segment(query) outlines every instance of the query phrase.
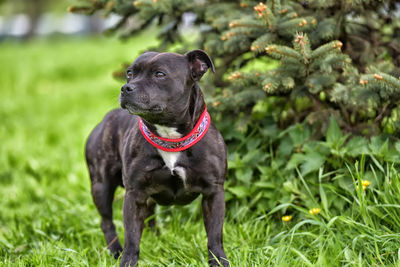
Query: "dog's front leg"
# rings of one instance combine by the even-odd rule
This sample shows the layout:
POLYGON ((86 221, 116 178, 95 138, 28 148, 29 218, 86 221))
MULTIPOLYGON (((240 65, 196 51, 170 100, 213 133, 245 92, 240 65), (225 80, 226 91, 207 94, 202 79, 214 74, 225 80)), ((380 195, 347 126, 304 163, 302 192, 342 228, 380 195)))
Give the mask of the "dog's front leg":
POLYGON ((223 247, 223 224, 225 213, 225 203, 223 186, 222 185, 218 187, 218 191, 209 195, 204 195, 203 198, 202 203, 204 222, 207 234, 208 240, 208 248, 209 262, 211 266, 219 266, 218 260, 223 266, 229 266, 229 262, 226 257, 223 247))
POLYGON ((140 240, 144 226, 144 220, 145 220, 147 211, 146 198, 140 196, 140 194, 135 190, 127 189, 125 195, 123 207, 124 233, 124 241, 125 245, 124 246, 122 259, 120 265, 122 267, 135 266, 138 260, 139 254, 139 246, 140 240))

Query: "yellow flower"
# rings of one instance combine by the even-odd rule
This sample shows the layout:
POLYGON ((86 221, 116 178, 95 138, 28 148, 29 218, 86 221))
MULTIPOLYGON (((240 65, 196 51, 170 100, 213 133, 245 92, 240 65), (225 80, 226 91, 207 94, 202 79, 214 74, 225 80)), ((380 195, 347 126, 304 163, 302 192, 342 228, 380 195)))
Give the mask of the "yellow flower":
POLYGON ((312 215, 316 215, 320 213, 321 211, 321 209, 319 208, 313 208, 309 210, 309 213, 312 215))
POLYGON ((287 215, 282 217, 282 221, 287 222, 291 221, 291 220, 293 216, 291 215, 287 215))
POLYGON ((361 182, 363 186, 367 186, 366 187, 370 185, 372 183, 370 181, 366 180, 362 180, 361 182))
MULTIPOLYGON (((372 183, 370 181, 366 180, 361 180, 362 189, 365 190, 366 190, 366 188, 372 183)), ((358 185, 357 188, 358 190, 358 185)))

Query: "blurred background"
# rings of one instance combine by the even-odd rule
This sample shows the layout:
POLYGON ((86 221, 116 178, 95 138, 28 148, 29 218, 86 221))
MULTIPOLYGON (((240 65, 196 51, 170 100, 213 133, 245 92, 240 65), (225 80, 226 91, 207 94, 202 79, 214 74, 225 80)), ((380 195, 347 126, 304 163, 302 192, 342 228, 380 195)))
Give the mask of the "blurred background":
MULTIPOLYGON (((118 98, 122 82, 114 79, 112 73, 120 68, 122 63, 132 61, 147 45, 156 44, 155 35, 150 32, 139 35, 137 39, 122 42, 117 38, 106 38, 102 32, 119 21, 119 15, 110 15, 105 18, 103 14, 97 13, 92 16, 71 13, 66 10, 75 1, 13 0, 0 2, 0 196, 0 266, 97 266, 103 264, 110 266, 116 265, 116 261, 104 251, 104 238, 101 233, 98 215, 90 195, 90 185, 84 158, 84 144, 89 133, 108 111, 119 106, 118 98), (96 242, 96 249, 91 250, 91 242, 96 242), (91 237, 97 232, 99 239, 91 237)), ((115 201, 116 224, 122 234, 121 206, 123 193, 121 189, 115 201)))
POLYGON ((67 12, 67 8, 77 1, 69 0, 54 1, 44 0, 18 0, 10 1, 2 0, 0 3, 0 41, 8 38, 21 39, 30 39, 36 37, 44 37, 52 35, 78 35, 101 34, 104 30, 113 26, 120 20, 120 15, 112 14, 106 18, 97 13, 92 16, 87 16, 78 14, 74 14, 67 12))

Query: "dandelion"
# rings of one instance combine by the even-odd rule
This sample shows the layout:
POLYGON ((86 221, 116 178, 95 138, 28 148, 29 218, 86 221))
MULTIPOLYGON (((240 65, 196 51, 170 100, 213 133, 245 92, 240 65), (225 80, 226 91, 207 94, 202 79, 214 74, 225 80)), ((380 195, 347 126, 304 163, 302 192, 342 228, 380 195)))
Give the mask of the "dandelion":
MULTIPOLYGON (((367 188, 371 183, 370 181, 366 180, 361 180, 361 185, 363 190, 366 190, 367 188)), ((357 184, 357 191, 359 187, 357 184)))
POLYGON ((367 190, 365 189, 372 183, 370 181, 366 180, 362 180, 361 183, 363 190, 367 190))
POLYGON ((364 186, 368 186, 372 183, 370 181, 366 180, 362 180, 362 185, 364 186))
POLYGON ((309 213, 312 215, 316 215, 320 213, 321 211, 321 209, 319 208, 313 208, 309 210, 309 213))
POLYGON ((282 217, 282 221, 287 222, 291 221, 293 216, 291 215, 287 215, 282 217))

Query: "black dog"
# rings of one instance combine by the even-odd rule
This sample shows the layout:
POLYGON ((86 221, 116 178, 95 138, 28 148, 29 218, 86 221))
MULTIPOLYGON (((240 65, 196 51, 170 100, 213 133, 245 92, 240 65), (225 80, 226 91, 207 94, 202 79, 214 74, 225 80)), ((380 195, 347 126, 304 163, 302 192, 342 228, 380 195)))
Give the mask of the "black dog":
POLYGON ((86 157, 92 184, 92 195, 97 208, 102 218, 101 224, 109 249, 117 258, 122 250, 112 219, 112 203, 115 190, 118 185, 124 186, 126 190, 123 208, 125 243, 120 266, 133 266, 137 263, 139 255, 139 244, 145 219, 154 213, 154 202, 163 205, 183 205, 189 203, 202 193, 202 206, 205 226, 208 238, 208 252, 211 265, 218 265, 218 261, 224 266, 229 266, 223 249, 222 234, 225 207, 223 186, 227 167, 226 158, 226 149, 222 136, 210 121, 202 94, 197 83, 209 67, 214 73, 214 65, 205 51, 195 50, 184 54, 147 52, 139 56, 127 70, 127 83, 121 88, 120 103, 122 108, 109 112, 102 121, 93 131, 89 137, 86 146, 86 157))

